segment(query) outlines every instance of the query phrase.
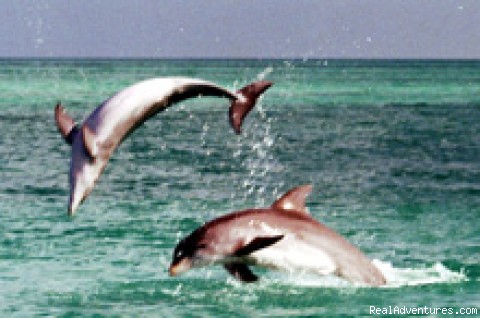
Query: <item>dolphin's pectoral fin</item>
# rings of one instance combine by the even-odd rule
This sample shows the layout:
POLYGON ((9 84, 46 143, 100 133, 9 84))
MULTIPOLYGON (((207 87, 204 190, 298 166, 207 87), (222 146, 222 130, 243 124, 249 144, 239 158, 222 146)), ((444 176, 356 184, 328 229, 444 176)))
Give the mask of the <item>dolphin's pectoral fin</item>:
POLYGON ((249 243, 239 248, 235 251, 234 255, 239 257, 248 255, 256 251, 270 246, 276 243, 284 237, 284 235, 275 235, 277 236, 272 236, 256 237, 249 243))
POLYGON ((297 211, 308 214, 308 212, 305 205, 305 201, 306 197, 310 194, 312 189, 312 185, 304 185, 292 189, 285 194, 280 198, 273 203, 271 207, 275 209, 287 211, 297 211))
POLYGON ((255 282, 259 279, 258 278, 250 269, 246 264, 242 263, 228 263, 224 265, 225 269, 233 276, 237 279, 242 281, 243 282, 255 282))
POLYGON ((58 130, 66 142, 70 145, 72 145, 75 136, 79 131, 74 121, 66 112, 63 106, 59 102, 55 108, 55 119, 58 130))
POLYGON ((110 155, 113 148, 111 144, 107 143, 101 143, 96 140, 95 134, 88 126, 84 124, 82 128, 82 132, 84 145, 87 152, 89 156, 93 159, 97 158, 108 159, 110 155))
POLYGON ((98 153, 98 149, 96 139, 95 141, 95 136, 93 132, 88 126, 84 124, 82 128, 82 132, 84 145, 87 152, 92 159, 96 158, 98 153))

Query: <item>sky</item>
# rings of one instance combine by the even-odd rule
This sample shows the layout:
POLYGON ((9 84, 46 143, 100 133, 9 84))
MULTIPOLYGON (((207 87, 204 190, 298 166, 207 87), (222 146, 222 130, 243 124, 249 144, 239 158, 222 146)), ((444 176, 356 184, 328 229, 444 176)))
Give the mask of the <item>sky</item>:
POLYGON ((438 59, 459 58, 480 59, 480 1, 474 0, 242 0, 87 0, 0 0, 0 57, 93 57, 116 58, 431 58, 438 59))

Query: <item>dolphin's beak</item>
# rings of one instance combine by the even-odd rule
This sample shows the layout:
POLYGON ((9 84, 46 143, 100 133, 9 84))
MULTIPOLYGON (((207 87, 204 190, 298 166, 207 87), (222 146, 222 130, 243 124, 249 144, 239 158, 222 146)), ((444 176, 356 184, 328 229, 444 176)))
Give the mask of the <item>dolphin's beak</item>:
POLYGON ((192 267, 192 263, 191 259, 188 258, 184 258, 178 262, 174 264, 172 263, 169 269, 169 272, 170 276, 176 276, 181 274, 187 271, 192 267))
POLYGON ((73 215, 80 204, 81 202, 81 200, 78 200, 70 199, 68 207, 68 214, 69 216, 73 216, 73 215))
POLYGON ((68 212, 69 216, 72 216, 80 205, 84 200, 90 191, 85 191, 84 187, 80 185, 82 184, 81 183, 77 184, 76 179, 72 177, 72 181, 73 185, 71 187, 69 202, 68 207, 68 212))
POLYGON ((70 184, 70 195, 68 207, 68 213, 71 217, 77 209, 89 195, 94 187, 95 181, 98 177, 98 173, 99 169, 95 166, 89 163, 83 165, 83 169, 78 172, 74 171, 71 171, 70 184))

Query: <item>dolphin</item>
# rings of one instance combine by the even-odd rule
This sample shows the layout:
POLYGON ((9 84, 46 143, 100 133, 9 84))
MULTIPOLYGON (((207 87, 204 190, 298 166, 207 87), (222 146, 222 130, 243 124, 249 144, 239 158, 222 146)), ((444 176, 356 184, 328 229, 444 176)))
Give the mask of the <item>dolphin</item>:
POLYGON ((310 184, 291 189, 268 208, 243 210, 231 213, 212 220, 201 226, 179 242, 174 251, 169 271, 171 277, 181 274, 192 268, 221 263, 231 275, 244 282, 253 282, 259 279, 250 269, 248 265, 252 265, 294 272, 308 272, 320 275, 335 275, 358 285, 379 286, 387 283, 383 275, 362 252, 333 230, 312 218, 305 206, 305 199, 312 189, 310 184))
POLYGON ((112 153, 126 137, 144 122, 159 112, 174 104, 187 99, 199 96, 225 97, 231 100, 229 111, 230 124, 236 133, 240 134, 243 120, 254 106, 258 97, 273 84, 268 81, 261 81, 255 82, 235 92, 228 90, 210 82, 199 79, 180 77, 164 77, 148 79, 132 85, 120 91, 102 103, 79 125, 66 113, 64 108, 59 102, 55 108, 55 120, 59 131, 67 143, 72 146, 69 177, 70 187, 70 194, 68 208, 68 213, 72 216, 80 204, 87 198, 105 167, 112 153))

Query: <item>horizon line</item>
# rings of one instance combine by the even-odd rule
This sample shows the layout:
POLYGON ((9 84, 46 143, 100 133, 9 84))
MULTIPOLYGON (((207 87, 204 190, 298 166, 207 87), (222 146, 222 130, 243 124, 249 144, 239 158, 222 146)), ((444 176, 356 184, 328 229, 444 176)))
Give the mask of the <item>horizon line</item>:
POLYGON ((103 56, 0 56, 0 60, 72 60, 173 60, 226 60, 256 60, 260 61, 264 60, 281 61, 320 61, 318 60, 329 61, 355 60, 364 61, 446 61, 480 61, 480 57, 209 57, 190 57, 186 56, 182 57, 159 57, 151 56, 137 57, 129 56, 125 57, 103 56))

